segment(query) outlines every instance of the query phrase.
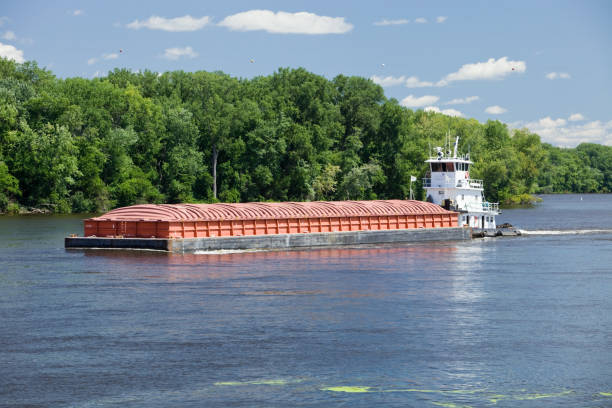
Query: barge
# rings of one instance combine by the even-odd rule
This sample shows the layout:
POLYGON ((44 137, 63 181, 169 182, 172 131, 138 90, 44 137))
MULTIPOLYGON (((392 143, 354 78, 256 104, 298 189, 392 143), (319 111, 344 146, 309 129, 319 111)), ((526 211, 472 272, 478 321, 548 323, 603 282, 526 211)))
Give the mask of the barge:
POLYGON ((137 205, 115 209, 101 216, 84 220, 84 237, 71 236, 65 239, 65 248, 100 248, 149 249, 180 253, 190 252, 224 250, 277 249, 431 241, 465 240, 471 238, 471 229, 458 225, 458 213, 432 203, 410 200, 373 200, 363 201, 252 203, 186 204, 137 205))
MULTIPOLYGON (((225 250, 281 249, 352 245, 434 241, 466 240, 475 237, 488 237, 521 235, 511 226, 496 226, 496 215, 500 214, 498 203, 491 203, 484 199, 483 181, 470 178, 469 171, 473 163, 468 155, 457 155, 458 136, 451 153, 449 137, 446 148, 436 147, 435 154, 426 161, 430 170, 422 181, 428 201, 394 200, 309 202, 188 204, 137 205, 115 209, 101 216, 84 220, 84 237, 71 236, 65 239, 65 248, 151 249, 178 253, 225 250)), ((411 175, 411 182, 417 179, 411 175)))

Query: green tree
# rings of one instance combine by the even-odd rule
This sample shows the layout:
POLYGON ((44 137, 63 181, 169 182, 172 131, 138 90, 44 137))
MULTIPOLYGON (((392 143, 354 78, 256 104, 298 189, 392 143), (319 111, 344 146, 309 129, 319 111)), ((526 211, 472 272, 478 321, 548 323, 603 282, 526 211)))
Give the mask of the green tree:
POLYGON ((7 210, 10 198, 15 197, 21 195, 21 191, 19 189, 19 184, 18 180, 9 173, 8 166, 2 161, 0 161, 0 212, 3 212, 7 210))
POLYGON ((336 177, 340 170, 339 166, 328 163, 316 178, 313 182, 313 187, 315 194, 315 198, 318 200, 327 200, 331 198, 336 190, 337 186, 337 181, 336 177))
MULTIPOLYGON (((509 131, 506 125, 496 120, 481 124, 477 120, 452 117, 439 113, 407 110, 395 100, 385 98, 382 88, 368 79, 340 75, 330 80, 302 69, 282 68, 270 75, 246 79, 233 78, 221 72, 136 72, 117 68, 101 78, 59 78, 32 62, 21 64, 0 57, 0 211, 11 201, 27 206, 48 205, 58 211, 104 211, 115 206, 146 202, 232 201, 391 198, 406 198, 412 175, 422 178, 428 169, 424 162, 433 146, 444 146, 448 135, 460 137, 460 151, 469 151, 475 162, 470 172, 473 178, 484 178, 487 198, 510 203, 536 192, 612 192, 612 147, 586 143, 570 149, 542 144, 538 136, 525 129, 509 131)), ((415 183, 417 197, 422 197, 422 185, 415 183)))
POLYGON ((376 162, 372 162, 353 168, 344 176, 339 190, 341 195, 342 195, 348 200, 376 199, 377 197, 373 190, 374 186, 385 182, 385 177, 381 167, 376 162))
POLYGON ((13 174, 19 179, 26 204, 34 206, 47 205, 54 207, 58 212, 70 212, 69 196, 76 179, 81 175, 77 165, 78 161, 76 156, 78 152, 70 134, 65 127, 54 126, 50 124, 44 125, 40 131, 32 130, 27 123, 21 122, 19 131, 13 133, 12 138, 13 143, 11 149, 13 174))

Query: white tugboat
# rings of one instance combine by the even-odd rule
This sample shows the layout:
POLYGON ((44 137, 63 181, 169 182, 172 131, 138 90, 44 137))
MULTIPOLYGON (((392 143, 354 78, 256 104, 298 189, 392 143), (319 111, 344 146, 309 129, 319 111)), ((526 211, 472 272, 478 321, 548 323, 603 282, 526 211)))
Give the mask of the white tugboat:
POLYGON ((500 212, 498 203, 491 203, 484 199, 483 180, 471 179, 469 174, 470 168, 473 163, 468 155, 458 155, 457 150, 459 138, 457 135, 452 153, 448 142, 446 155, 442 147, 435 147, 436 155, 425 161, 430 165, 427 177, 423 179, 423 187, 425 188, 427 201, 437 204, 447 209, 459 212, 458 226, 472 227, 474 236, 488 236, 517 235, 517 231, 506 225, 499 229, 496 223, 496 217, 500 212))

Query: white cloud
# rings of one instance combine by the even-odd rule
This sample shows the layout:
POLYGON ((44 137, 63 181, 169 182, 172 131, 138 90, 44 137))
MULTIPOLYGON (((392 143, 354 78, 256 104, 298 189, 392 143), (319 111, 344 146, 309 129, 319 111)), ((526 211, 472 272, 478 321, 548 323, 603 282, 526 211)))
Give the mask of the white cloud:
POLYGON ((421 81, 415 76, 413 76, 408 78, 405 81, 405 86, 409 88, 432 87, 433 85, 433 82, 421 81))
POLYGON ((373 75, 370 79, 374 82, 384 87, 388 87, 400 85, 404 84, 403 85, 409 88, 431 87, 434 83, 424 81, 420 81, 418 77, 414 76, 410 77, 403 76, 397 77, 390 76, 384 77, 373 75))
POLYGON ((424 24, 422 23, 427 23, 427 19, 422 17, 420 17, 415 19, 415 23, 419 23, 424 24))
POLYGON ((6 40, 13 41, 17 39, 17 38, 14 32, 12 31, 6 31, 2 36, 1 38, 6 40))
POLYGON ((262 30, 270 33, 283 34, 342 34, 353 30, 353 25, 346 22, 344 17, 335 17, 321 16, 307 12, 302 12, 290 13, 281 11, 275 12, 268 10, 250 10, 225 17, 219 24, 232 30, 241 31, 249 31, 262 30))
POLYGON ((78 10, 74 10, 72 13, 73 16, 77 16, 85 14, 83 13, 85 12, 81 9, 76 9, 78 10))
POLYGON ((9 30, 6 30, 0 37, 0 39, 3 39, 9 41, 13 41, 13 42, 17 41, 21 44, 27 45, 31 45, 33 42, 33 40, 28 38, 18 38, 14 32, 9 30))
POLYGON ((17 63, 21 63, 25 62, 23 55, 23 51, 18 49, 11 45, 4 44, 0 42, 0 57, 2 57, 15 60, 17 63))
POLYGON ((210 17, 206 16, 199 18, 194 18, 189 15, 169 19, 157 16, 152 16, 147 20, 142 21, 136 20, 126 25, 128 28, 135 29, 146 28, 154 30, 160 30, 172 32, 183 32, 200 30, 210 22, 210 17))
POLYGON ((471 97, 461 98, 457 98, 452 100, 445 103, 445 105, 467 104, 480 99, 478 96, 469 96, 471 97))
POLYGON ((495 106, 490 106, 485 109, 485 112, 489 114, 496 115, 502 114, 508 111, 504 108, 497 105, 493 105, 495 106))
POLYGON ((192 48, 190 45, 182 48, 175 47, 177 48, 170 48, 166 49, 162 57, 171 60, 176 60, 182 57, 193 58, 197 57, 199 55, 192 48))
POLYGON ((103 54, 99 57, 93 57, 88 59, 87 62, 88 65, 92 65, 96 63, 101 59, 106 60, 113 60, 119 58, 120 54, 118 53, 106 53, 104 54, 103 54))
POLYGON ((541 119, 537 122, 532 122, 532 124, 535 123, 537 127, 542 127, 546 128, 557 127, 566 125, 567 121, 564 119, 560 118, 555 120, 550 117, 546 117, 541 119))
POLYGON ((438 23, 442 23, 446 21, 447 20, 447 16, 439 16, 436 18, 436 22, 438 23))
POLYGON ((567 119, 570 121, 582 121, 585 119, 583 115, 579 113, 577 113, 570 115, 571 116, 567 119))
POLYGON ((550 80, 561 79, 570 79, 571 77, 569 73, 561 72, 551 72, 547 74, 546 75, 545 77, 550 80))
POLYGON ((369 78, 375 83, 384 87, 388 87, 395 86, 403 84, 406 80, 406 76, 397 77, 389 76, 385 77, 374 75, 373 76, 369 78))
POLYGON ((375 22, 374 21, 374 25, 379 26, 398 25, 408 24, 410 20, 405 19, 391 20, 383 19, 383 20, 375 22))
POLYGON ((449 116, 457 117, 461 117, 464 116, 463 113, 457 110, 453 109, 447 109, 441 110, 436 106, 428 106, 424 108, 424 111, 429 112, 434 112, 443 114, 449 116))
POLYGON ((500 79, 512 73, 522 73, 526 71, 526 65, 524 61, 512 61, 507 59, 507 57, 503 57, 496 60, 491 57, 488 61, 463 65, 458 71, 447 75, 443 80, 440 81, 435 85, 440 86, 444 86, 452 81, 471 80, 494 79, 500 79))
POLYGON ((439 96, 427 95, 421 97, 417 97, 410 95, 403 99, 400 103, 403 106, 410 108, 416 108, 434 104, 439 100, 439 96))
POLYGON ((525 127, 541 136, 542 140, 551 144, 569 147, 573 147, 581 143, 597 143, 612 146, 612 120, 607 122, 597 121, 593 121, 582 124, 574 124, 568 125, 567 121, 561 118, 553 119, 550 117, 546 117, 537 121, 524 124, 525 127))
POLYGON ((464 116, 463 113, 457 110, 453 109, 445 109, 440 112, 442 113, 449 116, 464 116))

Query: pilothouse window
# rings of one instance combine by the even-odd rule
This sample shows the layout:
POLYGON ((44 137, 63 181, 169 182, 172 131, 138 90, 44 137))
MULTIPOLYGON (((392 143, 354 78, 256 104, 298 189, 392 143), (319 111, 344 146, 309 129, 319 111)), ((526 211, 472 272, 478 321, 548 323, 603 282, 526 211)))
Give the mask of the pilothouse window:
POLYGON ((434 172, 450 172, 454 171, 454 168, 453 163, 449 163, 441 162, 443 163, 436 162, 438 163, 431 163, 431 171, 434 172))

